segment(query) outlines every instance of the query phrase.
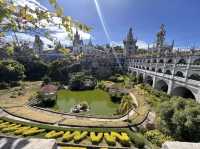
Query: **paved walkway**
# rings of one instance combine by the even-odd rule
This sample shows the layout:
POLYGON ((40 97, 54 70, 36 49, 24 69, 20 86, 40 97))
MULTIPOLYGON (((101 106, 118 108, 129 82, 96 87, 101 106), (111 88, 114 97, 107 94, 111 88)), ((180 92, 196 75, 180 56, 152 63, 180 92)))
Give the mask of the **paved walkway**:
POLYGON ((0 149, 57 149, 56 140, 52 139, 30 139, 16 138, 4 136, 0 136, 0 149))

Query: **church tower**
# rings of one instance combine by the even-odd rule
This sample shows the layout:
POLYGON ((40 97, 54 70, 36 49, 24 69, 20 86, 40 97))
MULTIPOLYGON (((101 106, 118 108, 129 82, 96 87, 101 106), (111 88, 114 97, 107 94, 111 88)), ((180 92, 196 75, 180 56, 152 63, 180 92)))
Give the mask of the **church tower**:
POLYGON ((73 53, 77 54, 78 53, 82 51, 83 49, 84 43, 83 45, 83 40, 81 40, 81 38, 77 30, 76 31, 76 32, 74 36, 73 43, 73 53))
POLYGON ((127 36, 125 40, 123 41, 124 45, 124 56, 128 57, 133 55, 136 54, 137 50, 138 47, 136 46, 137 40, 133 37, 132 28, 130 28, 127 36))
POLYGON ((33 45, 33 47, 35 54, 39 54, 38 55, 42 53, 43 51, 44 46, 44 42, 41 40, 39 35, 35 35, 35 39, 33 45))

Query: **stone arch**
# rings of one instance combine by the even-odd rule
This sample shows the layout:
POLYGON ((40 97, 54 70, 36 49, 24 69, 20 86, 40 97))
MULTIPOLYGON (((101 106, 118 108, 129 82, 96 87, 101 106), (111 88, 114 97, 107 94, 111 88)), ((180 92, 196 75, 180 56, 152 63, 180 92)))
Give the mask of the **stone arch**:
POLYGON ((161 68, 160 67, 157 71, 158 73, 162 73, 163 72, 161 68))
POLYGON ((145 83, 149 84, 151 87, 153 84, 153 77, 149 76, 148 75, 145 79, 145 83))
POLYGON ((143 83, 144 81, 144 77, 142 73, 141 72, 138 76, 137 81, 138 79, 138 83, 143 83))
POLYGON ((170 70, 166 70, 165 73, 165 74, 172 75, 172 72, 170 70))
POLYGON ((182 58, 183 59, 181 59, 176 63, 179 64, 187 64, 187 61, 186 60, 182 58))
POLYGON ((175 96, 179 96, 185 98, 196 99, 194 93, 189 89, 185 87, 181 86, 174 88, 172 91, 171 95, 175 96))
POLYGON ((190 75, 189 78, 189 79, 193 80, 200 81, 200 75, 195 73, 195 74, 190 75))
POLYGON ((173 60, 172 59, 168 59, 167 62, 167 63, 171 64, 169 63, 173 63, 173 60))
POLYGON ((184 76, 183 72, 179 71, 177 71, 175 75, 175 76, 179 77, 184 78, 184 76))
POLYGON ((159 63, 164 63, 164 61, 165 60, 161 59, 160 58, 159 63))
POLYGON ((166 92, 167 94, 168 90, 168 85, 164 80, 160 80, 158 81, 157 81, 155 85, 155 89, 159 90, 160 91, 166 92))
POLYGON ((196 59, 195 59, 193 63, 193 65, 200 65, 200 58, 196 59))
POLYGON ((133 70, 132 75, 137 76, 137 72, 135 70, 134 72, 133 70))

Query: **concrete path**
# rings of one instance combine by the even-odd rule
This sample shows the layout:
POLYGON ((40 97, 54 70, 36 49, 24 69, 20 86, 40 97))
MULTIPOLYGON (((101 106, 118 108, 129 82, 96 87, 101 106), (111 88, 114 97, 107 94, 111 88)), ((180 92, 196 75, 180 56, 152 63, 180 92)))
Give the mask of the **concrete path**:
POLYGON ((57 149, 56 140, 52 139, 27 139, 19 138, 15 138, 4 136, 0 136, 0 149, 57 149))

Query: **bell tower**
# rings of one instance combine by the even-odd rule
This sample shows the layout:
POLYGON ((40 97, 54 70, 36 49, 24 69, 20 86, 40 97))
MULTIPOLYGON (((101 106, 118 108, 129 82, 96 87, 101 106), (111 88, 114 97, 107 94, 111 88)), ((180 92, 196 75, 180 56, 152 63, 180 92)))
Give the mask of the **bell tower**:
POLYGON ((130 28, 126 38, 123 42, 124 44, 124 56, 129 57, 135 54, 136 54, 137 50, 138 47, 136 45, 137 41, 138 40, 133 37, 132 28, 130 28))

